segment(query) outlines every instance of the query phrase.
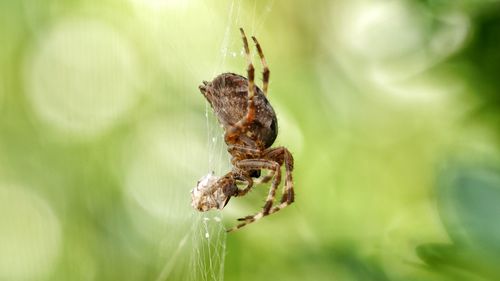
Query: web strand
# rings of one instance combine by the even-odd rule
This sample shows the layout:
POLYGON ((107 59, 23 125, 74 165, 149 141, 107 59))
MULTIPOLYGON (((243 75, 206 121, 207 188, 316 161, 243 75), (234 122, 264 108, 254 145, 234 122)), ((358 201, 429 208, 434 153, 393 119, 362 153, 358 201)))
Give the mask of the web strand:
MULTIPOLYGON (((226 251, 226 243, 227 235, 226 230, 222 221, 222 212, 218 211, 211 211, 194 215, 191 235, 192 251, 189 264, 190 265, 189 280, 194 281, 222 281, 224 278, 224 270, 226 251)), ((224 173, 223 169, 230 165, 229 158, 225 159, 227 153, 223 139, 223 132, 219 127, 217 121, 212 112, 210 105, 206 102, 205 113, 207 132, 208 164, 208 173, 213 171, 218 175, 224 173)), ((214 69, 212 77, 226 71, 226 66, 228 55, 232 58, 239 58, 239 52, 231 52, 230 47, 235 45, 231 35, 239 29, 239 21, 241 16, 242 6, 241 1, 233 0, 229 3, 224 32, 220 47, 220 56, 219 61, 214 69)), ((256 0, 253 4, 252 19, 252 33, 254 34, 259 31, 270 12, 274 4, 274 0, 266 4, 265 9, 262 13, 258 12, 256 0)))
MULTIPOLYGON (((222 222, 222 213, 219 211, 202 213, 195 216, 193 224, 192 241, 192 250, 190 262, 191 271, 189 275, 189 280, 196 281, 200 280, 207 281, 220 281, 224 279, 224 269, 226 249, 226 233, 225 228, 222 222)), ((206 102, 205 113, 207 132, 208 164, 209 173, 213 171, 220 174, 223 164, 223 155, 225 152, 221 131, 216 124, 217 120, 213 117, 211 108, 206 102)), ((240 1, 232 0, 229 6, 226 26, 220 49, 220 57, 218 65, 214 70, 212 76, 214 77, 225 67, 227 57, 229 53, 229 48, 232 44, 230 35, 235 30, 240 13, 241 6, 240 1)))

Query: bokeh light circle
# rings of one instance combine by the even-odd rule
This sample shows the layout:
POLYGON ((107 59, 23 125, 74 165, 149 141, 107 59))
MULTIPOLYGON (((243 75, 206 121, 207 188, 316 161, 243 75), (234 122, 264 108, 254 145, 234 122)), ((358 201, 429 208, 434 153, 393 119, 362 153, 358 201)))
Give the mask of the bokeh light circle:
POLYGON ((69 133, 73 135, 93 137, 100 134, 117 122, 135 103, 138 97, 138 64, 132 48, 126 40, 109 26, 104 23, 92 20, 78 20, 74 19, 61 22, 47 31, 28 58, 25 65, 26 87, 27 94, 37 116, 50 126, 64 133, 69 133))
POLYGON ((12 185, 0 185, 0 280, 40 280, 53 269, 58 256, 61 242, 61 230, 59 221, 49 205, 40 197, 26 189, 12 185))
POLYGON ((134 221, 143 229, 142 225, 149 219, 172 226, 177 226, 187 221, 194 212, 191 206, 191 199, 190 190, 196 186, 197 180, 207 173, 208 154, 207 150, 206 137, 202 135, 203 130, 196 130, 196 126, 178 126, 175 120, 161 119, 147 122, 141 125, 135 137, 127 147, 125 153, 127 161, 125 180, 126 201, 134 221))
POLYGON ((342 23, 344 32, 343 37, 343 41, 353 50, 359 54, 371 59, 378 60, 392 58, 401 56, 419 49, 425 41, 425 19, 404 3, 392 1, 386 2, 376 2, 359 7, 354 5, 342 23))

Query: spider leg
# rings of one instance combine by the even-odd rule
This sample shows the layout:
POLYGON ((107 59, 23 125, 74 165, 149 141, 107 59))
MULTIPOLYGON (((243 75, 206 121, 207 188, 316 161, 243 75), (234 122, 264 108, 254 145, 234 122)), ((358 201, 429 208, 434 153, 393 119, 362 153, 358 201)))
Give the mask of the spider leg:
POLYGON ((251 215, 243 218, 237 219, 243 222, 228 230, 227 232, 234 231, 260 219, 265 216, 269 215, 275 199, 275 194, 278 187, 281 181, 281 175, 280 164, 274 161, 265 159, 245 159, 247 160, 242 160, 236 163, 237 167, 244 170, 265 169, 273 171, 275 175, 264 206, 262 210, 254 215, 251 215))
POLYGON ((248 89, 247 112, 245 116, 240 120, 236 123, 230 129, 226 134, 226 140, 231 139, 237 136, 239 132, 243 131, 248 124, 254 120, 255 116, 255 105, 254 101, 255 91, 255 84, 254 80, 255 76, 255 70, 251 58, 250 50, 248 45, 248 41, 243 29, 241 27, 240 30, 244 46, 245 51, 245 55, 247 59, 248 65, 247 69, 248 89))
POLYGON ((294 202, 294 198, 293 179, 292 175, 294 162, 293 157, 289 150, 284 147, 280 147, 269 150, 266 155, 265 154, 266 158, 272 159, 279 162, 282 160, 284 163, 285 168, 286 178, 283 190, 283 194, 279 205, 274 207, 270 210, 270 214, 277 212, 282 209, 286 207, 294 202))
POLYGON ((262 153, 262 151, 261 150, 250 147, 239 145, 228 145, 228 151, 232 156, 236 155, 238 159, 238 157, 243 157, 239 159, 241 159, 245 158, 246 159, 251 158, 255 158, 259 157, 262 153))
POLYGON ((245 181, 247 182, 247 186, 243 189, 238 189, 237 194, 234 196, 243 196, 247 194, 252 188, 253 186, 253 179, 251 177, 247 176, 243 176, 245 181))
POLYGON ((252 38, 255 44, 261 61, 263 68, 263 91, 265 96, 267 96, 268 87, 270 75, 270 71, 267 64, 266 60, 261 47, 257 39, 253 36, 252 37, 252 38))
MULTIPOLYGON (((235 164, 237 161, 237 159, 246 159, 257 158, 262 154, 261 150, 250 147, 239 145, 228 145, 228 152, 232 155, 237 155, 233 157, 232 163, 235 164)), ((261 179, 254 181, 253 182, 257 184, 267 183, 268 182, 274 177, 275 171, 271 169, 271 172, 267 175, 261 179)))
POLYGON ((245 53, 247 60, 248 65, 247 69, 248 87, 248 101, 247 116, 249 116, 250 112, 254 113, 255 108, 254 107, 253 108, 254 104, 253 98, 255 94, 254 81, 255 70, 253 65, 252 62, 250 51, 248 44, 248 41, 243 29, 241 27, 240 30, 242 38, 244 45, 245 53))
MULTIPOLYGON (((234 144, 232 145, 228 145, 228 151, 232 156, 231 162, 234 166, 239 160, 244 159, 256 159, 261 158, 262 150, 248 146, 234 144)), ((259 178, 261 173, 260 169, 258 170, 245 171, 247 172, 246 174, 250 176, 250 178, 254 177, 255 178, 259 178)))
POLYGON ((269 173, 269 174, 262 178, 260 179, 256 179, 258 180, 254 181, 256 184, 263 184, 268 182, 274 177, 275 173, 275 171, 274 170, 269 173))

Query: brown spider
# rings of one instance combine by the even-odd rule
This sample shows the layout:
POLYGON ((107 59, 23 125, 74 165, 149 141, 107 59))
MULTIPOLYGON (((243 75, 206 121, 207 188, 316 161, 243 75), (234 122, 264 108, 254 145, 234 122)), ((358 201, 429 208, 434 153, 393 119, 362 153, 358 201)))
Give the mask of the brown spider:
POLYGON ((218 119, 225 131, 224 139, 228 147, 228 151, 231 155, 232 171, 220 178, 210 175, 204 177, 192 192, 192 206, 200 211, 205 211, 215 208, 222 209, 232 196, 242 196, 250 191, 254 183, 253 178, 259 178, 262 169, 271 171, 258 182, 265 183, 273 180, 263 209, 258 213, 238 219, 241 223, 227 231, 229 232, 238 229, 263 217, 274 213, 294 202, 294 194, 292 177, 293 163, 293 158, 290 152, 284 147, 270 148, 277 136, 277 120, 276 115, 271 105, 266 98, 270 74, 267 64, 260 45, 255 37, 252 37, 259 55, 263 68, 263 90, 254 85, 254 67, 252 63, 247 38, 242 27, 240 29, 248 65, 247 72, 248 78, 232 73, 224 73, 217 76, 210 82, 203 81, 199 88, 212 107, 218 119), (281 181, 281 165, 285 166, 286 179, 280 204, 274 205, 276 191, 281 181), (247 183, 243 189, 238 188, 237 183, 247 183))

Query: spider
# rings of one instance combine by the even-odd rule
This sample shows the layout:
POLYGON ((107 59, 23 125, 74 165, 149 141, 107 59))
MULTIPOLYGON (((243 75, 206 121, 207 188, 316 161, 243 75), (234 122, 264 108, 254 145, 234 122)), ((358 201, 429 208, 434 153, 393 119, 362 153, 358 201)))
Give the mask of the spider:
POLYGON ((250 51, 244 30, 240 28, 246 58, 248 63, 247 72, 247 78, 233 73, 223 73, 214 78, 211 82, 203 81, 203 85, 198 86, 201 92, 210 104, 219 122, 225 130, 224 138, 231 156, 232 170, 222 177, 218 178, 213 175, 207 175, 199 181, 197 187, 192 190, 192 206, 201 212, 216 208, 223 209, 231 197, 243 196, 251 190, 254 184, 254 178, 259 183, 267 183, 272 181, 264 206, 260 212, 238 219, 241 223, 226 231, 230 232, 243 227, 264 217, 277 212, 294 202, 294 193, 292 175, 294 161, 292 155, 286 147, 271 147, 277 136, 278 130, 276 114, 266 97, 268 89, 270 73, 261 47, 256 38, 252 37, 263 67, 263 86, 262 90, 254 84, 255 69, 252 63, 250 51), (281 199, 279 204, 274 204, 276 192, 281 182, 281 166, 284 166, 286 176, 281 199), (258 181, 262 170, 270 171, 258 181), (243 188, 239 188, 237 183, 246 184, 243 188))

